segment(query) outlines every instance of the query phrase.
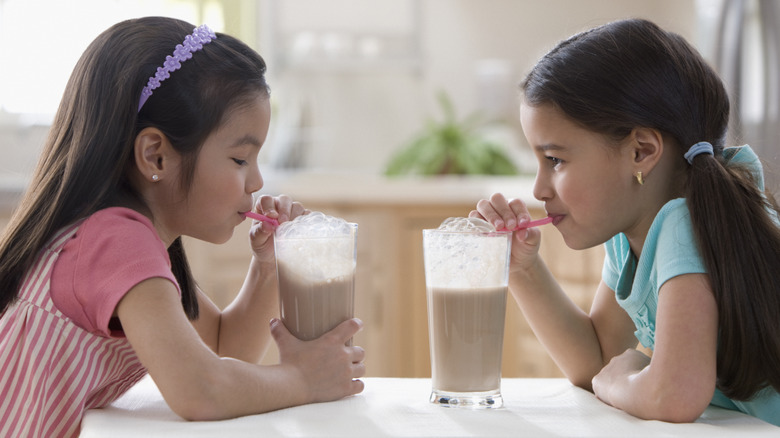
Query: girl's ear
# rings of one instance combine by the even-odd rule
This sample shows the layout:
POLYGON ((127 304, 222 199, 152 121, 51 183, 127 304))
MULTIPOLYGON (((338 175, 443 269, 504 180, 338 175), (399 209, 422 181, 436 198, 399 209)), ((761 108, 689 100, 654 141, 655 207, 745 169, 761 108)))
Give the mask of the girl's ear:
POLYGON ((660 162, 664 148, 664 139, 662 134, 657 130, 649 128, 640 128, 634 129, 631 135, 633 144, 632 156, 635 169, 633 173, 640 172, 645 176, 649 175, 653 168, 660 162))
POLYGON ((134 145, 134 153, 136 165, 143 178, 148 181, 153 182, 157 182, 170 176, 176 154, 166 136, 157 128, 149 127, 143 129, 136 137, 134 145))

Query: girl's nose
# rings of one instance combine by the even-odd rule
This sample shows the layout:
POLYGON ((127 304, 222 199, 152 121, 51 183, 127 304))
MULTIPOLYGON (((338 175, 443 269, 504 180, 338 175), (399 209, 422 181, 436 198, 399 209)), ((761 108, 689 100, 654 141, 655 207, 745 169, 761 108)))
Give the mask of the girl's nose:
POLYGON ((548 200, 552 198, 554 193, 552 186, 549 182, 549 177, 540 170, 537 174, 535 178, 533 189, 533 195, 536 199, 540 201, 544 201, 548 200))
POLYGON ((247 180, 247 193, 253 193, 259 191, 264 185, 264 181, 260 172, 258 164, 255 164, 251 173, 247 180))

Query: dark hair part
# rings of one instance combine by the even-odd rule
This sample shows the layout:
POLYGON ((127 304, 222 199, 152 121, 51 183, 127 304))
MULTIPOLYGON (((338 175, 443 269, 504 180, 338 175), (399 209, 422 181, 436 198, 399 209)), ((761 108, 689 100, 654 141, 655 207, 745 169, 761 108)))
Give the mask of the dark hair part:
MULTIPOLYGON (((136 135, 145 127, 156 127, 166 135, 175 149, 183 156, 184 170, 180 183, 185 194, 191 184, 198 153, 207 136, 222 123, 231 110, 248 103, 259 95, 268 96, 264 61, 256 52, 235 38, 221 33, 197 52, 155 90, 139 113, 138 106, 141 91, 155 71, 195 27, 185 21, 161 17, 147 17, 120 22, 106 30, 91 43, 78 62, 69 80, 39 161, 28 188, 0 241, 0 315, 17 299, 23 277, 43 247, 58 230, 105 208, 129 202, 144 204, 130 177, 135 165, 133 149, 136 135)), ((183 309, 191 320, 198 317, 197 290, 179 237, 168 249, 173 272, 181 288, 183 309)))
POLYGON ((706 141, 713 145, 715 155, 699 154, 688 169, 684 192, 690 210, 694 233, 711 279, 719 316, 719 343, 717 355, 717 386, 729 397, 740 400, 750 399, 760 389, 771 386, 780 392, 780 283, 775 279, 780 260, 780 230, 772 217, 778 210, 759 189, 755 178, 745 167, 728 164, 722 154, 728 122, 729 102, 723 83, 693 47, 677 34, 665 31, 649 21, 634 19, 615 22, 578 34, 563 42, 541 59, 521 85, 527 105, 554 105, 574 121, 591 130, 614 140, 623 139, 639 126, 656 129, 672 140, 672 153, 678 153, 681 161, 685 151, 697 142, 706 141))

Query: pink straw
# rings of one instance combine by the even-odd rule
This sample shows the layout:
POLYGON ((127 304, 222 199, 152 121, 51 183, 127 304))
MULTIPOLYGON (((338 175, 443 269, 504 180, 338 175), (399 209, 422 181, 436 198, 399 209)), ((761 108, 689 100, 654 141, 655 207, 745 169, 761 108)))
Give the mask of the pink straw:
POLYGON ((279 226, 278 220, 261 214, 250 211, 244 212, 244 216, 252 219, 260 221, 269 223, 271 225, 275 228, 279 226))
POLYGON ((535 220, 521 224, 520 224, 511 231, 515 231, 530 228, 539 226, 551 223, 554 219, 551 217, 546 217, 541 219, 535 220))

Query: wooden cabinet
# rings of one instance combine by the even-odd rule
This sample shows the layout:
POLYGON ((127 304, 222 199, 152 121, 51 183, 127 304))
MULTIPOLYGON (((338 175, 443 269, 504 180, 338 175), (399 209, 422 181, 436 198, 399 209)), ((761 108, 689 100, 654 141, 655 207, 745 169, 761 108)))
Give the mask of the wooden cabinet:
MULTIPOLYGON (((480 198, 489 196, 492 187, 486 187, 487 193, 470 193, 468 189, 461 190, 461 196, 445 196, 452 188, 452 182, 438 190, 435 182, 418 188, 416 196, 363 196, 359 193, 383 191, 368 184, 334 185, 320 184, 315 192, 312 185, 280 187, 276 193, 285 192, 302 202, 308 208, 359 223, 355 314, 365 322, 364 330, 355 337, 355 344, 363 346, 367 353, 367 372, 369 376, 416 377, 430 377, 430 361, 428 347, 427 309, 422 247, 422 229, 436 227, 447 217, 468 215, 480 198)), ((185 243, 195 275, 201 285, 221 307, 227 305, 242 284, 250 256, 247 238, 248 222, 240 226, 227 244, 218 246, 189 240, 185 243)), ((553 226, 543 227, 542 255, 566 291, 578 305, 587 310, 599 280, 604 251, 599 247, 584 251, 574 251, 567 248, 553 226)), ((507 377, 542 377, 561 376, 560 372, 534 336, 513 299, 508 297, 502 374, 507 377)), ((536 218, 546 215, 539 204, 531 206, 532 217, 536 218)), ((279 355, 276 351, 270 351, 264 362, 273 364, 279 355)), ((515 193, 524 198, 528 193, 515 193)), ((468 181, 455 182, 466 186, 468 181)))

